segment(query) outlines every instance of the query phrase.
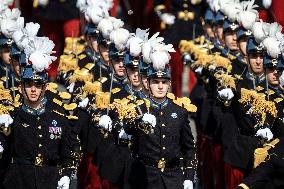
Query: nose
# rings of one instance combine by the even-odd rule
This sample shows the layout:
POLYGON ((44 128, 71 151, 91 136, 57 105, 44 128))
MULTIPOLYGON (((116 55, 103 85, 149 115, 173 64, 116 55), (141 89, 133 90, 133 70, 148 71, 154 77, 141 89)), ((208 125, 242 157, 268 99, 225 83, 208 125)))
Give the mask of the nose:
POLYGON ((36 91, 36 89, 35 85, 32 85, 31 87, 31 91, 34 92, 36 91))
POLYGON ((234 41, 237 41, 237 37, 236 33, 234 33, 233 38, 234 41))
POLYGON ((160 89, 162 89, 163 85, 162 86, 162 82, 159 82, 158 87, 160 89))

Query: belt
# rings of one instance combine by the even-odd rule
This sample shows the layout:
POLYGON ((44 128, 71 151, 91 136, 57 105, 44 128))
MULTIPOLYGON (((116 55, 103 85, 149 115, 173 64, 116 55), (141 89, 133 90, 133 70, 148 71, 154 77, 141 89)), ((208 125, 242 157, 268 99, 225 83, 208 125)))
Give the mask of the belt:
POLYGON ((160 169, 161 173, 162 172, 166 169, 164 168, 173 168, 180 167, 180 163, 181 159, 177 157, 172 159, 168 159, 162 158, 158 160, 153 159, 148 157, 138 157, 138 159, 146 165, 154 167, 160 169))
POLYGON ((12 164, 25 165, 33 165, 41 167, 42 166, 56 166, 58 165, 58 161, 57 160, 53 160, 45 159, 44 161, 44 159, 40 157, 36 157, 35 159, 23 158, 12 157, 11 162, 12 164))

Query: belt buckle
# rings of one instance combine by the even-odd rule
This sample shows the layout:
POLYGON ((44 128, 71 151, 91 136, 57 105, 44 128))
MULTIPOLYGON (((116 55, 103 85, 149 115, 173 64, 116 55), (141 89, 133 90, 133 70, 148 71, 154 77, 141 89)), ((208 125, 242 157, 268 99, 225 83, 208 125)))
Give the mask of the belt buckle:
POLYGON ((164 172, 166 166, 166 162, 164 158, 163 158, 159 160, 158 163, 158 167, 162 173, 163 172, 164 172))
POLYGON ((37 156, 35 159, 35 165, 38 166, 42 167, 43 165, 43 157, 41 157, 37 156))

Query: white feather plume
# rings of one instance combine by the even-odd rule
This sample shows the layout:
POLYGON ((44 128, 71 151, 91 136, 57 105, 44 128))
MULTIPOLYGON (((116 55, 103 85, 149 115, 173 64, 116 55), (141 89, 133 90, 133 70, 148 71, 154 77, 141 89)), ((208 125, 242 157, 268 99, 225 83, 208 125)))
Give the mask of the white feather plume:
POLYGON ((268 54, 269 55, 273 58, 276 58, 281 54, 280 43, 281 45, 280 41, 279 41, 274 37, 267 37, 262 43, 264 46, 268 54))
POLYGON ((254 36, 257 43, 259 44, 265 39, 267 35, 264 30, 263 27, 264 29, 264 25, 267 24, 261 21, 260 22, 256 22, 253 26, 252 30, 253 36, 254 36))
POLYGON ((3 15, 2 13, 2 17, 0 25, 1 25, 1 31, 7 38, 11 38, 13 33, 18 30, 24 27, 24 18, 19 16, 21 14, 19 10, 20 9, 11 9, 13 10, 8 9, 6 10, 5 11, 3 15))
POLYGON ((209 5, 211 10, 215 12, 216 12, 221 9, 220 8, 219 1, 218 0, 207 0, 207 2, 209 5))
POLYGON ((168 52, 166 51, 156 51, 150 54, 151 61, 153 65, 153 68, 158 71, 159 70, 164 70, 166 66, 169 62, 171 58, 168 52))
POLYGON ((130 35, 129 31, 127 29, 121 28, 119 28, 115 30, 110 33, 110 40, 114 43, 116 48, 120 51, 123 51, 125 48, 130 35))
POLYGON ((25 54, 27 55, 29 62, 31 62, 33 69, 39 72, 40 72, 48 68, 51 63, 56 60, 56 57, 50 55, 54 52, 52 51, 55 45, 53 42, 46 37, 36 37, 29 46, 25 48, 25 54))
POLYGON ((219 0, 220 9, 224 15, 226 15, 231 22, 233 22, 237 21, 238 15, 241 10, 242 7, 241 6, 239 0, 219 0))
POLYGON ((88 22, 91 22, 95 24, 98 24, 103 18, 108 17, 109 17, 109 14, 107 10, 98 6, 91 6, 87 7, 85 14, 85 17, 88 22))
POLYGON ((149 64, 150 63, 151 63, 150 53, 151 53, 153 47, 162 43, 163 43, 164 38, 162 37, 157 37, 159 36, 159 32, 155 33, 149 40, 145 40, 143 44, 142 43, 142 48, 143 60, 144 62, 149 64))
POLYGON ((109 39, 110 35, 110 33, 114 30, 115 30, 123 26, 125 24, 119 19, 117 19, 113 17, 107 17, 109 18, 105 18, 100 21, 97 28, 98 28, 98 29, 102 34, 104 38, 109 39))
POLYGON ((238 20, 239 24, 243 26, 244 28, 248 30, 252 30, 252 28, 254 24, 258 19, 258 12, 255 8, 259 7, 258 6, 254 4, 255 0, 250 0, 252 1, 245 1, 241 2, 241 11, 239 12, 237 20, 238 20))
POLYGON ((129 49, 131 57, 132 56, 137 57, 141 54, 142 50, 142 45, 144 41, 148 40, 148 34, 149 36, 148 30, 150 29, 143 30, 139 28, 137 28, 135 34, 132 34, 127 43, 127 48, 129 49))

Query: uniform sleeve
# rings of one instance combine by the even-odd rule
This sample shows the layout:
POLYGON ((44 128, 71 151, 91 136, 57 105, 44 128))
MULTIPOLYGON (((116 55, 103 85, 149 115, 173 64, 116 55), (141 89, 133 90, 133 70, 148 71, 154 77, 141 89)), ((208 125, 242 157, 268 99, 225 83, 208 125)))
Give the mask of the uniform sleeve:
POLYGON ((61 148, 61 154, 60 152, 61 158, 61 165, 60 172, 59 172, 61 176, 68 176, 70 177, 76 174, 77 169, 80 161, 81 155, 81 147, 79 138, 77 133, 67 121, 66 126, 62 137, 61 148))
POLYGON ((261 164, 255 169, 254 170, 237 188, 240 189, 252 189, 263 188, 264 185, 269 182, 272 176, 274 169, 273 164, 274 158, 271 158, 271 159, 261 164))
POLYGON ((197 166, 196 150, 195 143, 190 126, 189 113, 187 113, 187 115, 185 119, 185 123, 184 126, 181 131, 181 149, 183 154, 184 166, 184 172, 185 180, 189 180, 193 181, 197 166))

